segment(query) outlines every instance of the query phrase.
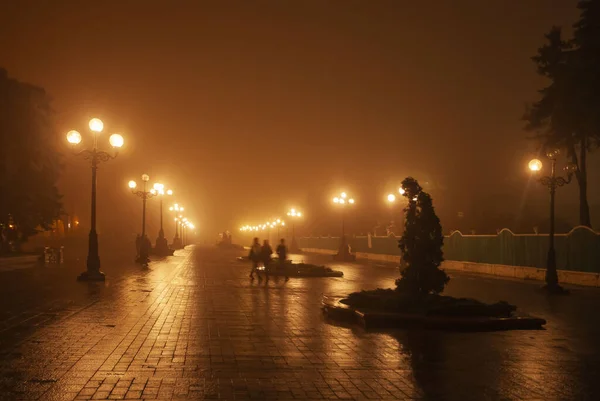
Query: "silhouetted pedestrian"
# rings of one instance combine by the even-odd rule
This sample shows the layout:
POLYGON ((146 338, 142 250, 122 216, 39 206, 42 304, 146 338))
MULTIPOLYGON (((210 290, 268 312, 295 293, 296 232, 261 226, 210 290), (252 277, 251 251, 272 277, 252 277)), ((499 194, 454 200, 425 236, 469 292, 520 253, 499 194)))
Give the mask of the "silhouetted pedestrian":
POLYGON ((263 263, 267 280, 268 280, 269 276, 269 274, 268 269, 272 259, 271 257, 273 252, 268 240, 264 240, 263 245, 261 249, 261 260, 263 263))
POLYGON ((259 242, 259 238, 255 237, 252 244, 250 248, 249 257, 252 267, 249 277, 253 279, 254 275, 255 270, 260 279, 258 271, 258 265, 262 259, 262 249, 259 242))

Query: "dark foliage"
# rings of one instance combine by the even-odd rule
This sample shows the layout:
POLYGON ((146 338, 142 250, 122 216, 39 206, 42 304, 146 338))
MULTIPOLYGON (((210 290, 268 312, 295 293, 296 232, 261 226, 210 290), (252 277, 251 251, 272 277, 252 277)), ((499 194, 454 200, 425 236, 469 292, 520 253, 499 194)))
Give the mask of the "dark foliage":
POLYGON ((443 260, 443 236, 441 224, 434 210, 430 195, 422 190, 422 188, 414 178, 408 177, 401 183, 405 191, 404 195, 408 201, 408 205, 405 210, 405 231, 399 242, 399 247, 406 267, 401 273, 401 278, 396 281, 397 289, 420 294, 441 293, 449 280, 447 274, 439 268, 443 260))
POLYGON ((549 79, 549 85, 539 91, 541 95, 541 99, 529 106, 524 118, 527 122, 526 129, 536 132, 535 138, 542 148, 553 147, 560 147, 566 150, 569 160, 577 165, 578 169, 575 174, 579 187, 580 209, 580 224, 591 227, 591 222, 587 197, 587 153, 595 149, 600 141, 600 0, 582 0, 577 4, 581 12, 579 21, 574 25, 574 37, 569 40, 564 39, 560 28, 554 26, 546 36, 546 44, 538 49, 537 55, 532 58, 540 75, 549 79))
POLYGON ((18 241, 23 241, 36 232, 36 228, 49 229, 61 210, 60 194, 56 185, 61 170, 58 140, 52 120, 52 111, 50 105, 50 99, 43 89, 9 78, 6 71, 0 68, 0 225, 7 227, 11 215, 15 227, 18 241))
POLYGON ((517 307, 503 301, 493 304, 486 304, 472 299, 451 297, 431 294, 421 297, 415 297, 408 293, 387 289, 379 289, 352 293, 341 302, 357 309, 412 314, 422 314, 432 316, 465 317, 510 317, 517 307))

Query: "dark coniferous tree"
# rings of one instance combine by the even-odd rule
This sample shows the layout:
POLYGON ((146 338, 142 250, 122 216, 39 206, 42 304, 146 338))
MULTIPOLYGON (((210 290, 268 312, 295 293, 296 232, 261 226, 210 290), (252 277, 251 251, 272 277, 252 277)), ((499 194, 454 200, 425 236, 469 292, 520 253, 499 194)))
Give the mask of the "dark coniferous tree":
POLYGON ((443 260, 443 235, 440 221, 435 212, 430 195, 422 190, 422 188, 414 178, 408 177, 401 183, 405 191, 404 195, 408 200, 408 205, 405 210, 406 217, 404 234, 399 241, 399 245, 406 268, 401 272, 401 278, 396 281, 398 290, 424 295, 432 293, 437 294, 442 292, 449 279, 447 275, 440 267, 443 260))

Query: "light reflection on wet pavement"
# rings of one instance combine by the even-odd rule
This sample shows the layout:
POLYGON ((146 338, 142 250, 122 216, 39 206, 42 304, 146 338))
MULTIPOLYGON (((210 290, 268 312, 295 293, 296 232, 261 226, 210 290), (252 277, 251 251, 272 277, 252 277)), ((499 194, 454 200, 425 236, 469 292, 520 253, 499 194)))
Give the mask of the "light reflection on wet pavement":
POLYGON ((118 259, 102 261, 109 280, 105 285, 74 282, 79 266, 1 273, 6 287, 0 310, 0 399, 90 399, 392 399, 469 400, 525 399, 600 400, 597 379, 600 375, 600 322, 596 311, 600 305, 600 290, 579 287, 568 297, 549 298, 536 291, 538 282, 513 281, 454 274, 447 290, 448 295, 472 297, 485 301, 505 300, 518 305, 521 310, 548 319, 547 330, 486 333, 454 333, 416 330, 376 333, 327 322, 320 312, 321 296, 394 285, 398 270, 390 266, 332 262, 329 257, 313 255, 293 256, 309 262, 322 263, 344 272, 344 278, 310 278, 266 281, 248 280, 249 266, 234 259, 241 254, 210 248, 181 251, 165 261, 153 262, 147 271, 118 259))

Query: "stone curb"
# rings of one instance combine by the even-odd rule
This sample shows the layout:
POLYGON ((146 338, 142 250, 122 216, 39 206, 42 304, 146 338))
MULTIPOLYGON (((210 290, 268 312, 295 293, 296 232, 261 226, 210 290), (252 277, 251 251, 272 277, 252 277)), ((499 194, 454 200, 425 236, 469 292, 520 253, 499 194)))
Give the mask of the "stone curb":
MULTIPOLYGON (((545 270, 547 269, 523 266, 516 266, 448 260, 445 260, 442 264, 441 268, 445 270, 456 271, 502 278, 506 277, 511 278, 527 280, 545 281, 545 270)), ((600 287, 600 273, 587 272, 564 270, 557 270, 560 283, 594 287, 600 287)), ((355 252, 358 259, 396 263, 400 263, 400 256, 396 255, 376 254, 371 253, 355 252)), ((328 255, 336 253, 334 251, 323 249, 307 248, 303 248, 304 252, 328 255)))
POLYGON ((355 309, 340 302, 344 298, 339 297, 323 296, 322 307, 325 314, 332 319, 362 326, 363 328, 368 329, 413 328, 420 328, 436 330, 457 331, 469 331, 473 332, 484 331, 527 330, 540 330, 547 320, 530 316, 518 316, 506 318, 498 318, 478 317, 474 318, 433 316, 384 312, 355 309))

